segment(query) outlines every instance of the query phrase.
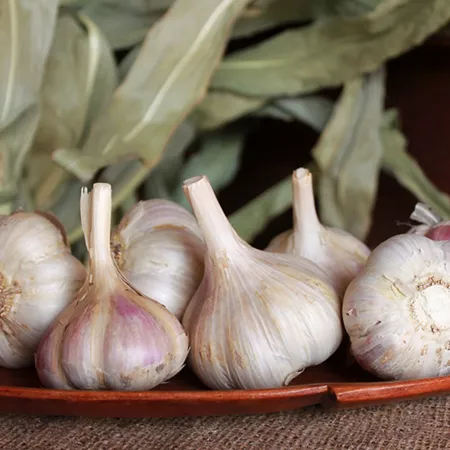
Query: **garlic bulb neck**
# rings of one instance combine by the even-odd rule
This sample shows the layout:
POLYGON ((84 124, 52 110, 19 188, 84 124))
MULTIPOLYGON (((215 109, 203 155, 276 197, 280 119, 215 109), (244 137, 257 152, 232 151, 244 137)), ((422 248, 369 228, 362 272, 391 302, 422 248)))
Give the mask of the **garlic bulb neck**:
POLYGON ((105 279, 105 270, 114 271, 114 263, 111 255, 110 248, 111 212, 111 185, 104 183, 97 183, 95 188, 90 195, 86 189, 82 191, 80 203, 83 214, 87 214, 90 216, 84 221, 90 223, 90 229, 86 235, 87 245, 90 251, 92 274, 95 278, 95 281, 105 279))
POLYGON ((206 176, 197 176, 184 181, 183 188, 185 194, 191 205, 200 228, 203 234, 204 240, 208 249, 210 257, 216 258, 221 256, 225 252, 230 253, 246 245, 237 234, 232 227, 222 209, 206 176))
POLYGON ((184 183, 185 193, 193 208, 200 227, 204 234, 207 247, 207 255, 203 280, 187 308, 182 323, 190 336, 191 350, 188 363, 202 381, 211 388, 226 389, 237 388, 250 389, 278 387, 287 384, 307 367, 319 364, 328 358, 338 347, 342 338, 341 311, 338 297, 321 270, 305 258, 256 250, 239 238, 227 220, 206 177, 197 177, 184 183))
POLYGON ((362 268, 370 252, 364 244, 348 233, 341 230, 325 227, 319 222, 314 201, 313 182, 311 173, 307 169, 299 168, 293 174, 293 206, 294 228, 275 237, 269 244, 265 251, 288 253, 307 258, 322 268, 327 274, 332 284, 341 297, 344 293, 349 283, 362 268))
POLYGON ((314 197, 312 176, 308 169, 300 168, 293 172, 292 190, 293 194, 293 244, 295 249, 305 256, 314 257, 314 255, 321 251, 321 238, 322 226, 318 218, 315 205, 314 197))

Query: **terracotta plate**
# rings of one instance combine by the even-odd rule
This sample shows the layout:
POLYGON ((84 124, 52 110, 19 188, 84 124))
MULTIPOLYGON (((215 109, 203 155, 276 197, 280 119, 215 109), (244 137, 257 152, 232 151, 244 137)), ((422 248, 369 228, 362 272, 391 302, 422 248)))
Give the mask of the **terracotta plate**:
POLYGON ((378 381, 363 371, 347 357, 344 350, 340 349, 332 358, 322 365, 307 370, 288 386, 280 389, 213 391, 206 388, 186 369, 169 382, 149 392, 75 391, 53 390, 42 388, 33 369, 21 370, 0 369, 0 413, 18 413, 52 415, 101 416, 110 417, 160 417, 265 413, 294 409, 316 404, 334 408, 354 407, 450 393, 450 377, 427 379, 402 382, 384 382, 378 381))

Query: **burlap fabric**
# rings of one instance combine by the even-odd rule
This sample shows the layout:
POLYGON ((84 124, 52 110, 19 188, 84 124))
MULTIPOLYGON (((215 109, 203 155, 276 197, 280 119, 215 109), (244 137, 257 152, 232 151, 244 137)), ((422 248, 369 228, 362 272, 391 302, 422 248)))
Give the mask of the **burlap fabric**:
POLYGON ((259 450, 305 449, 318 450, 338 449, 385 450, 429 450, 450 448, 450 396, 434 399, 399 403, 394 405, 334 412, 315 407, 291 412, 252 416, 207 417, 166 419, 99 419, 58 417, 4 416, 0 418, 0 450, 82 450, 161 450, 214 450, 218 449, 259 450))

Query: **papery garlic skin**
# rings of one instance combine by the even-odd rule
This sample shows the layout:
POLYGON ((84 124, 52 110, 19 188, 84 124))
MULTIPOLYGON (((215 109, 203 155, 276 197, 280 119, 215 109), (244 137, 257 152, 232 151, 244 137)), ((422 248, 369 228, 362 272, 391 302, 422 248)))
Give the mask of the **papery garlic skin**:
POLYGON ((435 242, 423 236, 405 234, 390 238, 374 250, 368 260, 365 268, 348 287, 343 301, 343 316, 345 328, 350 337, 352 353, 361 366, 381 378, 401 380, 441 376, 450 374, 450 242, 435 242))
POLYGON ((49 325, 70 301, 82 285, 86 277, 86 272, 82 264, 70 253, 61 224, 53 217, 39 213, 29 213, 20 211, 7 216, 0 216, 0 367, 18 368, 32 366, 34 353, 42 336, 49 325))
POLYGON ((188 338, 179 321, 164 306, 134 291, 122 277, 115 266, 111 256, 109 239, 111 200, 111 187, 107 184, 95 184, 90 198, 83 191, 81 203, 83 226, 91 259, 88 279, 72 303, 64 310, 42 338, 36 354, 35 363, 38 375, 44 386, 61 389, 105 389, 138 391, 150 389, 175 375, 182 368, 188 352, 188 338), (85 212, 90 209, 90 215, 85 212))
POLYGON ((441 241, 450 240, 450 221, 443 221, 440 216, 425 204, 421 203, 417 203, 413 212, 410 217, 413 221, 414 220, 420 223, 412 228, 408 231, 408 234, 413 234, 422 235, 436 241, 441 241))
POLYGON ((182 207, 171 201, 157 199, 140 202, 127 213, 113 234, 112 239, 112 247, 115 260, 123 275, 132 286, 144 295, 153 299, 167 307, 177 318, 181 318, 188 303, 194 294, 202 279, 204 267, 204 254, 205 248, 201 234, 194 217, 182 207))
POLYGON ((205 176, 185 181, 184 188, 204 235, 208 250, 206 258, 205 273, 201 285, 186 310, 183 320, 183 324, 190 338, 191 350, 188 361, 193 370, 208 387, 219 389, 243 388, 248 389, 271 388, 279 387, 287 384, 307 367, 320 364, 336 351, 342 339, 341 311, 339 299, 319 268, 304 258, 265 252, 252 248, 238 237, 224 215, 205 176))
POLYGON ((292 253, 310 259, 325 271, 339 295, 343 296, 348 285, 364 266, 370 251, 366 245, 347 232, 337 229, 323 226, 319 221, 314 202, 312 175, 307 169, 301 168, 293 172, 293 198, 294 228, 282 233, 274 238, 265 250, 271 252, 292 253))

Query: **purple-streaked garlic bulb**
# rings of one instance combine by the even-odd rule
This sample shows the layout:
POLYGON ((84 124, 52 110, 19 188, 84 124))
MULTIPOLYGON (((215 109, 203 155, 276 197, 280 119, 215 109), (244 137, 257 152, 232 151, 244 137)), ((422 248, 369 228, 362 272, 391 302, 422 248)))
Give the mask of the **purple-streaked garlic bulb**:
POLYGON ((188 339, 179 321, 164 306, 138 293, 125 281, 116 267, 110 252, 111 200, 111 185, 98 182, 89 195, 85 188, 81 195, 81 210, 82 224, 90 259, 87 280, 74 299, 53 323, 42 338, 35 357, 35 363, 38 375, 45 387, 62 389, 76 389, 148 390, 172 377, 182 368, 188 352, 188 339))
POLYGON ((335 291, 328 282, 324 273, 312 262, 304 258, 287 254, 276 254, 255 249, 239 238, 224 214, 206 177, 195 177, 184 182, 184 191, 192 206, 207 246, 204 276, 199 288, 187 308, 183 318, 183 324, 189 336, 191 348, 188 362, 194 371, 207 386, 218 389, 240 388, 245 389, 272 388, 286 385, 307 367, 319 364, 327 359, 338 347, 342 339, 341 306, 335 291))
POLYGON ((350 234, 338 229, 323 226, 319 221, 315 207, 314 198, 312 175, 307 169, 301 168, 294 171, 292 179, 293 191, 293 213, 294 225, 293 229, 282 233, 272 240, 265 251, 290 253, 310 259, 326 272, 339 295, 343 296, 346 288, 364 266, 370 251, 367 246, 350 234))
POLYGON ((176 317, 181 319, 186 307, 199 285, 203 276, 205 248, 201 234, 195 219, 185 208, 171 201, 159 199, 138 202, 124 217, 112 235, 112 251, 117 265, 126 279, 136 290, 166 306, 176 317))

